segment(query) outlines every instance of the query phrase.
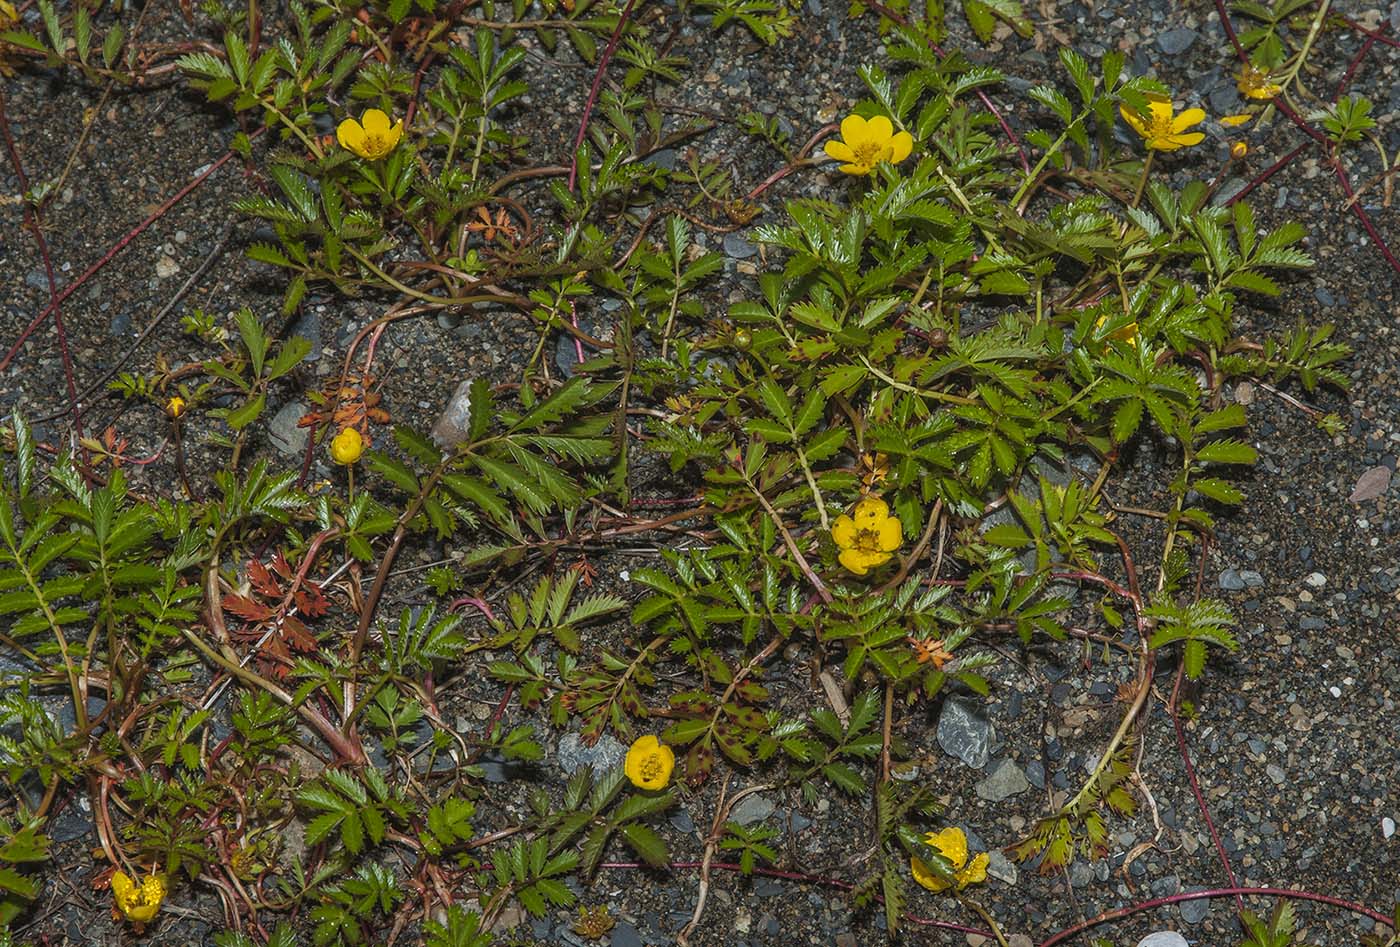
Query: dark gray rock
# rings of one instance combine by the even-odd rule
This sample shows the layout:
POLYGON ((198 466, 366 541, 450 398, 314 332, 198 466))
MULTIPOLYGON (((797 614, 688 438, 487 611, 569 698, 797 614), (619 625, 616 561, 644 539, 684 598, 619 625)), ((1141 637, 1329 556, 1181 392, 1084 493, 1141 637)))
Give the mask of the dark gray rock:
POLYGON ((1197 31, 1187 28, 1176 28, 1159 34, 1156 41, 1159 49, 1167 55, 1178 55, 1184 52, 1193 45, 1198 36, 1197 31))
POLYGON ((611 947, 644 947, 640 934, 634 925, 626 921, 620 921, 613 927, 610 943, 611 947))
POLYGON ((1027 790, 1031 786, 1026 776, 1011 759, 1002 759, 993 769, 988 776, 976 784, 975 791, 980 798, 993 802, 998 802, 1027 790))

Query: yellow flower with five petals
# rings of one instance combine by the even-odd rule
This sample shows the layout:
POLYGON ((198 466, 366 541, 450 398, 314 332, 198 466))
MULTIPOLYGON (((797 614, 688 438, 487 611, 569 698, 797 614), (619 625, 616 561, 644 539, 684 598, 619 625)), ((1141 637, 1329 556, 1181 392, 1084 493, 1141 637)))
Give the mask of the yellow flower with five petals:
POLYGON ((840 550, 838 562, 853 574, 863 577, 870 569, 878 567, 889 561, 902 542, 902 527, 898 518, 891 515, 888 505, 880 498, 871 496, 860 500, 849 514, 843 514, 834 521, 831 528, 832 540, 840 550))
POLYGON ((1120 112, 1125 120, 1144 140, 1147 148, 1159 151, 1172 151, 1197 144, 1205 138, 1204 133, 1187 131, 1205 119, 1205 112, 1199 108, 1190 108, 1175 116, 1171 100, 1164 96, 1148 94, 1149 113, 1145 115, 1125 105, 1120 105, 1120 112))
POLYGON ((159 876, 153 873, 139 883, 118 869, 112 876, 110 884, 116 909, 126 919, 136 925, 143 925, 152 921, 158 912, 166 892, 166 886, 159 876))
MULTIPOLYGON (((986 880, 990 854, 984 852, 980 853, 970 861, 966 834, 958 827, 950 827, 938 832, 930 832, 925 835, 924 842, 948 859, 953 866, 956 889, 960 891, 971 884, 980 883, 986 880)), ((940 892, 947 890, 953 885, 934 874, 922 860, 911 856, 911 872, 916 882, 931 891, 940 892)))
POLYGON ((378 109, 370 108, 362 114, 360 121, 348 118, 341 122, 337 129, 337 137, 341 146, 368 160, 376 160, 384 157, 394 150, 402 136, 403 128, 402 119, 390 125, 389 115, 378 109))
POLYGON ((912 135, 906 131, 896 132, 889 118, 879 115, 868 120, 858 115, 852 114, 843 120, 840 127, 842 141, 830 140, 825 143, 824 150, 827 156, 841 163, 840 171, 853 175, 869 175, 880 162, 900 163, 911 154, 914 142, 912 135))
POLYGON ((664 789, 669 781, 674 768, 675 758, 673 750, 654 735, 646 735, 637 739, 628 750, 624 763, 624 775, 638 788, 651 791, 664 789))

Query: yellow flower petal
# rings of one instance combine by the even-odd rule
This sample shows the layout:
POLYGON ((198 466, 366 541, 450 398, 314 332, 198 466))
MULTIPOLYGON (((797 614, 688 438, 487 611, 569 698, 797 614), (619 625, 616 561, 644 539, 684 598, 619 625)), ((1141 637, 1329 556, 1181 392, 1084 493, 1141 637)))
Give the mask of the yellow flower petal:
POLYGON ((854 522, 849 515, 843 514, 836 518, 832 525, 831 532, 833 542, 839 547, 844 549, 852 547, 855 543, 857 530, 854 522))
POLYGON ((389 132, 391 123, 388 115, 378 108, 369 108, 362 114, 360 122, 367 135, 384 136, 389 132))
POLYGON ((868 137, 866 119, 856 114, 851 114, 842 120, 840 128, 842 138, 849 144, 854 146, 868 137))
POLYGON ((842 550, 838 557, 838 562, 855 576, 863 576, 868 573, 870 569, 881 564, 881 561, 871 561, 878 559, 874 554, 858 549, 853 548, 842 550))
POLYGON ((950 861, 955 871, 960 871, 966 865, 968 857, 967 839, 965 833, 958 827, 948 827, 939 832, 930 832, 925 835, 924 840, 926 844, 937 850, 950 861))
POLYGON ((1173 133, 1179 133, 1203 121, 1206 113, 1200 108, 1190 108, 1175 116, 1171 121, 1171 129, 1173 133))
POLYGON ((933 873, 924 862, 916 857, 911 857, 911 873, 917 883, 929 890, 936 893, 944 891, 950 887, 949 883, 944 881, 933 873))
POLYGON ((1229 127, 1237 127, 1248 123, 1255 117, 1249 113, 1241 113, 1226 116, 1222 116, 1219 120, 1222 125, 1229 127))
POLYGON ((870 529, 878 529, 880 523, 889 516, 889 509, 885 501, 877 497, 866 497, 857 503, 851 514, 858 528, 863 530, 870 529))
POLYGON ((1139 114, 1125 105, 1120 105, 1120 113, 1123 118, 1133 129, 1139 136, 1146 137, 1149 135, 1149 129, 1147 124, 1139 114))
POLYGON ((878 538, 880 549, 885 552, 892 552, 898 549, 902 542, 902 527, 899 519, 895 517, 889 517, 882 522, 878 528, 878 538))
POLYGON ((347 118, 341 122, 337 128, 337 138, 341 146, 359 155, 363 152, 366 136, 364 129, 358 122, 351 118, 347 118))
POLYGON ((833 139, 825 142, 824 151, 827 156, 839 162, 852 163, 855 159, 854 152, 848 144, 842 141, 833 139))
POLYGON ((868 120, 866 128, 866 136, 877 141, 887 141, 893 136, 894 130, 890 119, 883 115, 878 115, 868 120))
POLYGON ((956 877, 959 889, 972 884, 985 882, 987 875, 987 868, 989 864, 989 853, 984 852, 977 854, 965 868, 957 872, 956 877))
POLYGON ((1180 134, 1173 134, 1167 140, 1172 143, 1173 149, 1188 146, 1193 146, 1201 142, 1205 137, 1203 133, 1195 132, 1180 134))
POLYGON ((901 131, 894 135, 891 143, 892 153, 889 160, 896 164, 906 159, 912 152, 914 140, 911 134, 906 131, 901 131))
POLYGON ((1147 96, 1152 122, 1157 123, 1169 122, 1172 118, 1173 108, 1169 98, 1153 94, 1147 96))

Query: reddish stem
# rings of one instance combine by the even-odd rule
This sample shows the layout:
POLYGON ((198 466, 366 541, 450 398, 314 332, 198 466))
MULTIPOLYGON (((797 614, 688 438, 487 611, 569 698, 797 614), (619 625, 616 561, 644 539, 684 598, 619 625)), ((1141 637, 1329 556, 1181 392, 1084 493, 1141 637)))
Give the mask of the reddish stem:
MULTIPOLYGON (((45 270, 50 296, 50 308, 54 314, 55 327, 76 438, 82 439, 81 408, 78 402, 71 357, 60 307, 52 260, 37 209, 25 199, 22 213, 24 224, 33 233, 45 270)), ((0 87, 0 132, 3 136, 6 148, 13 166, 22 196, 28 194, 29 186, 22 162, 9 127, 4 90, 0 87)))
POLYGON ((615 51, 621 36, 636 4, 637 0, 628 0, 601 57, 587 98, 577 134, 571 151, 568 187, 570 192, 574 191, 578 168, 578 151, 586 134, 586 129, 596 102, 607 67, 615 51))
MULTIPOLYGON (((1178 667, 1172 694, 1168 707, 1176 732, 1178 746, 1190 787, 1197 802, 1199 810, 1210 834, 1220 861, 1231 887, 1237 887, 1238 883, 1200 787, 1189 752, 1183 725, 1180 718, 1180 710, 1178 698, 1185 666, 1183 662, 1178 667)), ((1244 912, 1243 898, 1237 893, 1235 897, 1238 911, 1244 912)))
MULTIPOLYGON (((0 372, 5 370, 28 338, 61 303, 118 255, 131 241, 167 212, 237 153, 230 150, 159 207, 153 213, 114 244, 105 254, 58 294, 47 307, 34 318, 0 361, 0 372)), ((265 128, 259 128, 249 133, 250 140, 262 134, 265 128)))
POLYGON ((1262 173, 1249 182, 1244 188, 1226 201, 1226 206, 1230 206, 1245 197, 1259 186, 1266 182, 1290 163, 1300 154, 1310 146, 1310 142, 1304 142, 1282 157, 1262 173))
MULTIPOLYGON (((1349 84, 1355 72, 1376 42, 1380 38, 1379 34, 1368 34, 1367 38, 1360 49, 1349 64, 1341 79, 1333 102, 1339 101, 1349 84)), ((1386 27, 1382 25, 1382 30, 1386 27)))
POLYGON ((1042 943, 1038 947, 1052 947, 1067 940, 1075 935, 1105 922, 1115 920, 1158 907, 1189 901, 1234 895, 1246 895, 1262 897, 1276 897, 1310 901, 1327 904, 1363 915, 1387 927, 1392 927, 1393 919, 1362 905, 1331 896, 1305 891, 1265 887, 1228 887, 1194 892, 1186 892, 1140 902, 1126 907, 1106 912, 1058 933, 1042 943))

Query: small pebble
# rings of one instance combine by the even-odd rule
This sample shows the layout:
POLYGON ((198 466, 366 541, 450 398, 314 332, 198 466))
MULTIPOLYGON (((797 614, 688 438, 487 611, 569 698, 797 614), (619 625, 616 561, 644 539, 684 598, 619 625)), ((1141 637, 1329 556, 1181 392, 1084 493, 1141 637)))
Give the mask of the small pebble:
POLYGON ((1321 589, 1327 584, 1327 577, 1323 574, 1319 572, 1314 572, 1307 576, 1305 580, 1306 584, 1315 589, 1321 589))
POLYGON ((1396 833, 1396 824, 1395 820, 1389 817, 1382 818, 1382 829, 1383 837, 1388 840, 1396 833))
POLYGON ((1176 28, 1159 34, 1157 38, 1157 44, 1160 50, 1168 55, 1178 55, 1186 51, 1195 41, 1198 35, 1196 31, 1188 28, 1176 28))
POLYGON ((1334 685, 1329 688, 1329 693, 1335 698, 1339 698, 1342 696, 1342 692, 1340 688, 1334 685))

